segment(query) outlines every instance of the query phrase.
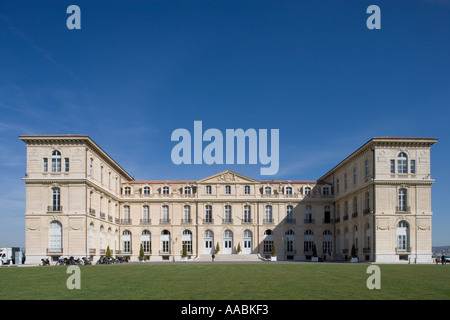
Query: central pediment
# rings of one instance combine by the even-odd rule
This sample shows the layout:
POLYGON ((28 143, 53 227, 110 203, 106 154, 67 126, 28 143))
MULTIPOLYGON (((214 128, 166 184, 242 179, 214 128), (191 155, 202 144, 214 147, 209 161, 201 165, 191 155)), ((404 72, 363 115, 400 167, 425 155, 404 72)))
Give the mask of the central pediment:
POLYGON ((197 182, 200 183, 259 183, 259 181, 253 179, 234 172, 228 170, 203 179, 197 182))

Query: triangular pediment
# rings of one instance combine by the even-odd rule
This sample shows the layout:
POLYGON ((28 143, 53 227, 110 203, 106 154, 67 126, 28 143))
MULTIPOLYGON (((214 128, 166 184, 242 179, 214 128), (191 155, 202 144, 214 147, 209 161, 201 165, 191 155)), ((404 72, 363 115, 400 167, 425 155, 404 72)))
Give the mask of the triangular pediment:
POLYGON ((198 183, 258 183, 259 181, 253 179, 229 170, 227 170, 222 172, 198 181, 198 183))

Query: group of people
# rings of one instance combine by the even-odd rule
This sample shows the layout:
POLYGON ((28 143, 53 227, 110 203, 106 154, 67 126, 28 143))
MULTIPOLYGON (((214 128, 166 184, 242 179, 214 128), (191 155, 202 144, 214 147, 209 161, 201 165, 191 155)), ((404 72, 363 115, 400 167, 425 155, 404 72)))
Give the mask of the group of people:
MULTIPOLYGON (((442 265, 446 264, 447 260, 446 262, 445 256, 443 253, 440 258, 440 261, 442 265)), ((440 263, 439 262, 439 260, 437 256, 436 258, 436 264, 440 263)))

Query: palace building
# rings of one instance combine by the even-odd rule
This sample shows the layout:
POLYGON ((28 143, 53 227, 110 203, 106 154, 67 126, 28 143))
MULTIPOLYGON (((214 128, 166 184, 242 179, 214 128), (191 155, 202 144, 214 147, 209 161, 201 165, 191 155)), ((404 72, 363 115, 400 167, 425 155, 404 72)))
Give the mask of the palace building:
POLYGON ((61 256, 91 257, 95 260, 104 255, 108 246, 113 256, 127 256, 137 262, 141 246, 149 261, 180 261, 184 247, 190 260, 210 261, 211 253, 219 246, 218 259, 267 259, 274 251, 278 260, 311 261, 314 250, 321 259, 340 261, 350 258, 353 246, 359 260, 380 263, 428 263, 432 261, 431 186, 434 181, 430 174, 430 148, 438 139, 430 138, 388 137, 372 138, 316 181, 256 180, 231 171, 225 171, 200 180, 135 180, 87 135, 28 135, 19 137, 27 146, 26 197, 26 210, 25 214, 27 262, 35 263, 48 256, 55 259, 61 256))

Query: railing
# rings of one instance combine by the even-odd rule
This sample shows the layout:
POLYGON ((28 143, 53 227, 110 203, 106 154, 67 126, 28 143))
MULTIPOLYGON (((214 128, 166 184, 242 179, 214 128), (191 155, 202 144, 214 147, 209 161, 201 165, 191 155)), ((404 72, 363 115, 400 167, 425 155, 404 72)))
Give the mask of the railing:
POLYGON ((100 212, 100 218, 105 219, 106 214, 104 212, 100 212))
POLYGON ((274 222, 273 218, 269 219, 263 219, 263 223, 266 224, 270 224, 274 223, 274 222))
POLYGON ((411 253, 411 248, 409 247, 403 248, 399 248, 397 247, 395 248, 396 254, 404 254, 411 253))
POLYGON ((214 223, 214 219, 210 218, 208 219, 204 219, 203 222, 205 224, 213 224, 214 223))
POLYGON ((170 224, 170 221, 172 220, 168 219, 160 219, 160 224, 170 224))
POLYGON ((95 216, 96 212, 95 209, 91 208, 89 208, 89 214, 93 216, 95 216))
POLYGON ((61 248, 47 248, 46 253, 47 251, 47 255, 62 255, 63 253, 63 249, 61 248))
POLYGON ((192 220, 190 219, 182 219, 181 223, 184 224, 191 224, 192 222, 192 220))
POLYGON ((358 217, 358 212, 353 212, 352 214, 352 218, 354 218, 358 217))
POLYGON ((143 225, 147 225, 151 224, 151 219, 140 219, 140 224, 143 225))
POLYGON ((314 224, 315 223, 315 219, 309 218, 308 219, 304 219, 304 223, 307 224, 314 224))
POLYGON ((397 206, 396 208, 396 212, 409 213, 410 211, 410 206, 397 206))
POLYGON ((226 218, 222 220, 222 224, 232 224, 233 223, 233 219, 230 218, 226 219, 226 218))
POLYGON ((296 219, 291 218, 287 218, 283 221, 287 224, 296 224, 296 219))
POLYGON ((242 222, 243 224, 252 223, 252 219, 242 219, 242 222))
POLYGON ((365 209, 363 210, 363 214, 369 214, 371 212, 370 208, 365 209))
POLYGON ((130 225, 132 224, 132 220, 130 219, 120 219, 120 223, 126 225, 130 225))
POLYGON ((61 212, 63 211, 63 207, 61 206, 48 206, 47 209, 48 212, 61 212))
POLYGON ((333 219, 329 218, 324 218, 323 221, 324 224, 329 224, 334 222, 333 219))

